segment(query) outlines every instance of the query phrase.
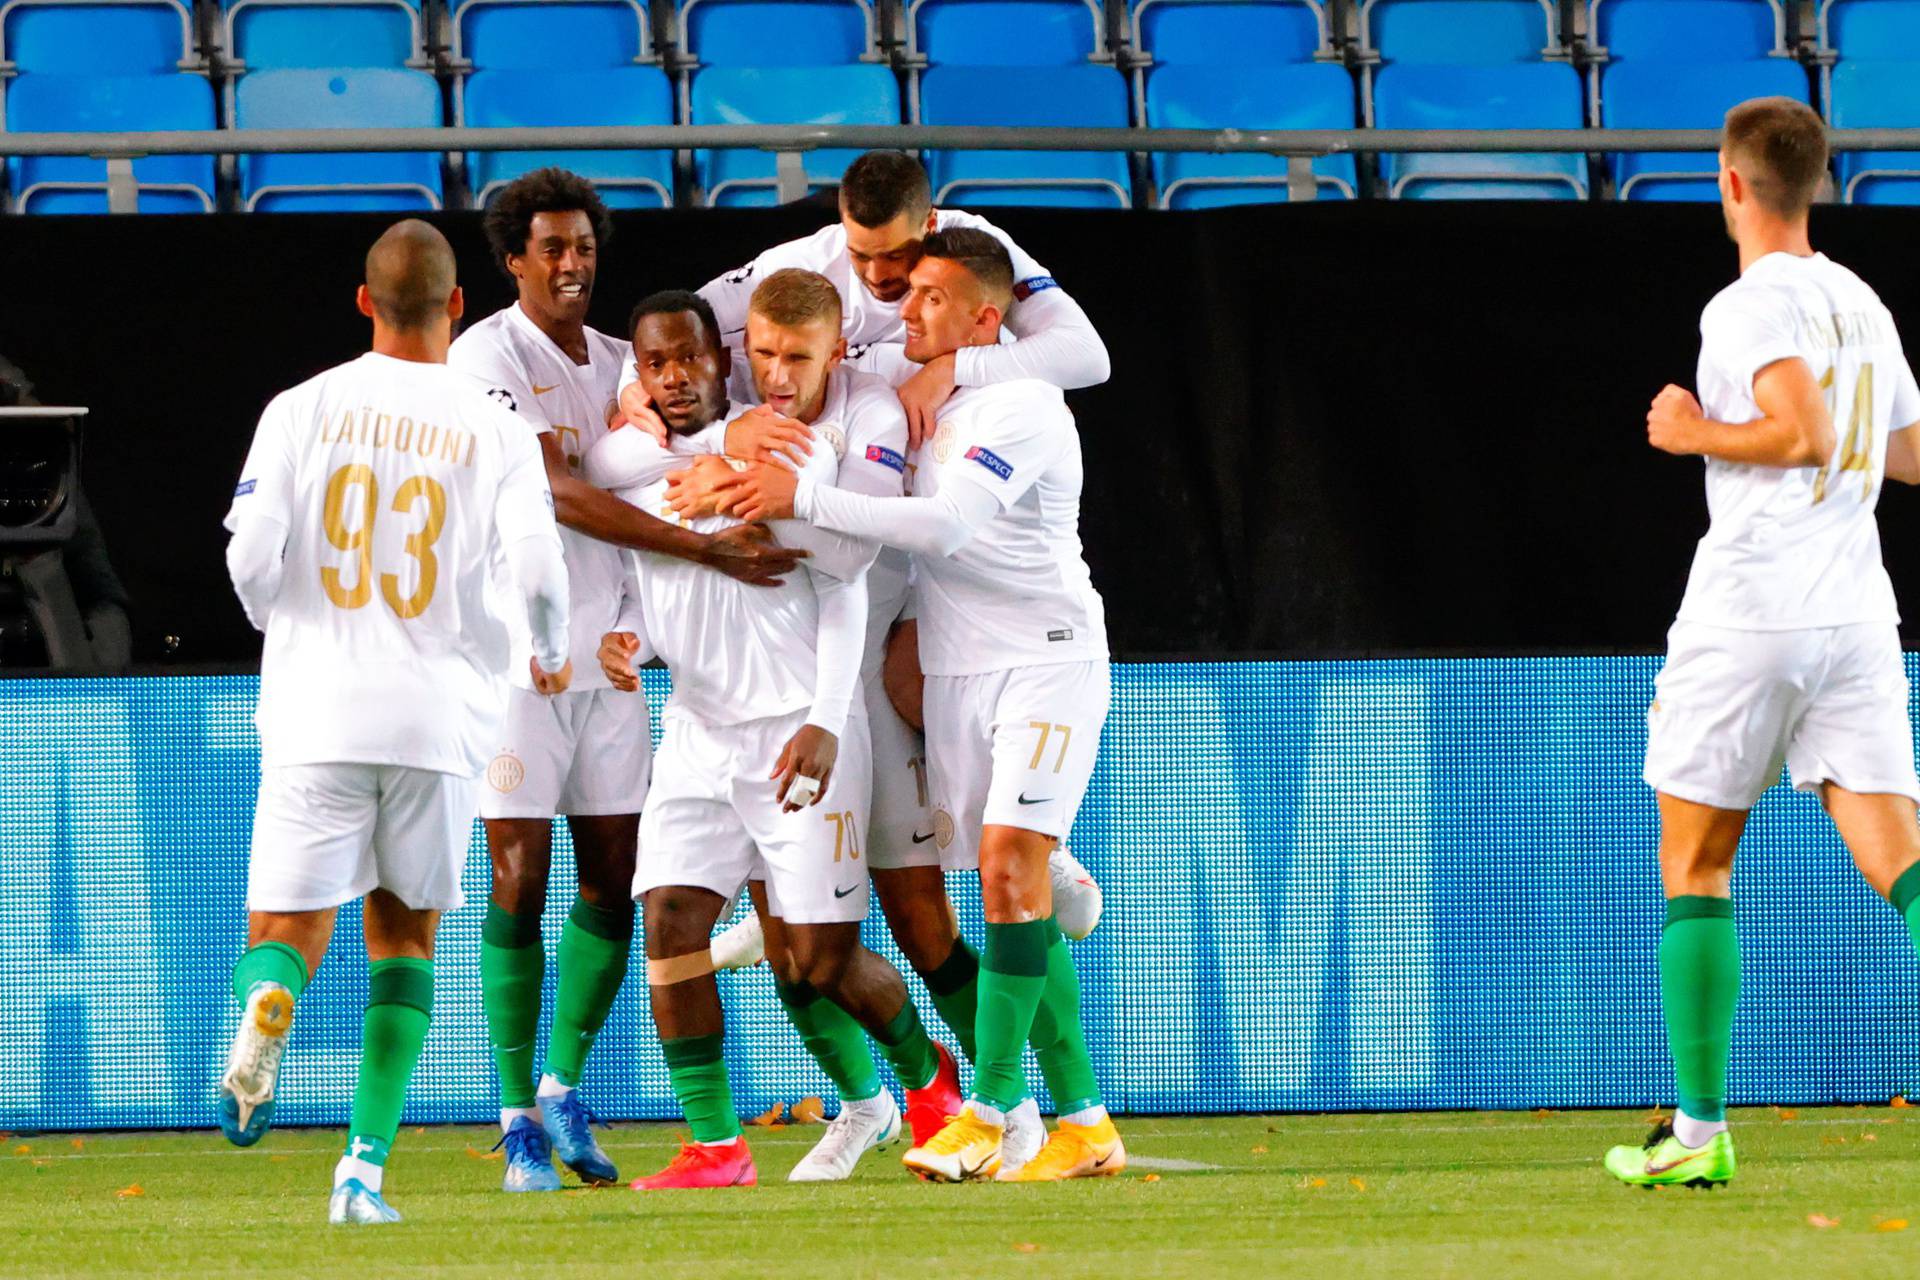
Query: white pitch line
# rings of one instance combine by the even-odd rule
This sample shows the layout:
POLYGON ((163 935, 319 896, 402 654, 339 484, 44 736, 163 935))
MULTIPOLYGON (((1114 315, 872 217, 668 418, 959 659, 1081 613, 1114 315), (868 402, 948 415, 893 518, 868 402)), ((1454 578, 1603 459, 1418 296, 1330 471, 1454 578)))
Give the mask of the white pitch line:
POLYGON ((1226 1166, 1209 1163, 1176 1158, 1164 1158, 1142 1157, 1129 1154, 1127 1162, 1129 1167, 1174 1172, 1191 1172, 1222 1171, 1226 1166))

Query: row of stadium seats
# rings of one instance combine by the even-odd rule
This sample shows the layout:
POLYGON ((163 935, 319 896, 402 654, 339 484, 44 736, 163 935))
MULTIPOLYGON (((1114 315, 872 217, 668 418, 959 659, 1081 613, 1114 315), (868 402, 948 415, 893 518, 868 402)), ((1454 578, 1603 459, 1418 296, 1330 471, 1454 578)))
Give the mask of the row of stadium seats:
MULTIPOLYGON (((0 6, 1 107, 12 131, 459 125, 878 123, 1279 128, 1713 127, 1732 102, 1766 92, 1822 101, 1836 126, 1920 124, 1920 0, 1823 0, 1810 44, 1773 0, 1590 0, 1561 9, 1547 0, 1140 0, 1105 8, 1085 0, 757 0, 424 0, 224 0, 193 10, 174 0, 15 0, 0 6)), ((433 207, 476 199, 538 163, 563 162, 602 183, 614 204, 656 207, 684 197, 722 205, 773 201, 774 159, 758 152, 696 152, 679 165, 665 152, 524 154, 313 156, 242 157, 219 183, 213 159, 153 157, 135 163, 143 210, 212 209, 227 190, 238 208, 258 210, 433 207)), ((1174 207, 1286 199, 1284 163, 1264 156, 948 153, 926 157, 943 202, 1125 206, 1136 198, 1174 207)), ((1710 156, 1612 156, 1592 181, 1585 156, 1383 156, 1375 193, 1398 198, 1580 198, 1610 189, 1627 199, 1713 199, 1710 156)), ((8 166, 13 208, 31 213, 103 209, 104 164, 83 158, 12 159, 8 166)), ((1839 158, 1844 199, 1920 202, 1920 155, 1839 158)), ((1367 186, 1353 157, 1315 161, 1322 197, 1354 197, 1367 186)), ((810 182, 833 183, 848 155, 822 151, 804 157, 810 182)))

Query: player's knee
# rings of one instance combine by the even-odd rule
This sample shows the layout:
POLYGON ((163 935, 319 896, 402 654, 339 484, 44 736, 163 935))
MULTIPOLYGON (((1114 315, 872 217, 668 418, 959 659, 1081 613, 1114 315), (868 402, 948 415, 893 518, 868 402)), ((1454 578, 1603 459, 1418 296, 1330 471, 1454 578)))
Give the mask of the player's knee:
POLYGON ((651 890, 644 898, 644 925, 649 957, 674 956, 698 950, 709 941, 714 913, 704 899, 714 895, 668 887, 651 890))
POLYGON ((794 976, 788 980, 808 983, 831 996, 837 990, 847 975, 853 955, 859 944, 856 930, 828 926, 792 930, 789 945, 790 958, 794 976))
POLYGON ((518 873, 502 875, 496 864, 491 894, 492 901, 503 910, 515 916, 538 917, 544 913, 546 902, 546 880, 544 876, 536 877, 518 873))

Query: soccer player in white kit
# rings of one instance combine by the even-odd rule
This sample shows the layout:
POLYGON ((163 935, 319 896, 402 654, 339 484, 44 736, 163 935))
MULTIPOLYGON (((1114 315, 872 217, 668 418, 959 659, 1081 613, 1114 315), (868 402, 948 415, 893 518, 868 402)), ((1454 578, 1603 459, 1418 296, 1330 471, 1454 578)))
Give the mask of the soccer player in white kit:
MULTIPOLYGON (((747 265, 712 280, 698 291, 713 307, 731 347, 740 355, 753 293, 758 283, 781 269, 804 269, 824 275, 840 293, 849 364, 881 374, 896 385, 909 423, 908 477, 940 407, 955 390, 1033 377, 1068 390, 1105 383, 1111 371, 1107 350, 1084 310, 1042 265, 991 222, 970 212, 934 208, 928 176, 918 161, 899 151, 873 151, 852 161, 839 188, 840 219, 817 233, 767 249, 747 265), (954 227, 981 230, 1000 240, 1013 263, 1015 282, 1002 328, 1019 340, 964 348, 921 363, 905 358, 902 310, 927 235, 954 227)), ((925 766, 915 707, 902 710, 912 753, 890 760, 893 716, 877 719, 874 887, 896 943, 923 980, 970 1058, 979 957, 955 927, 933 829, 914 822, 924 812, 923 779, 900 771, 925 766)), ((1085 938, 1097 924, 1102 908, 1100 889, 1062 844, 1049 860, 1059 924, 1070 938, 1085 938)), ((715 940, 721 963, 750 963, 760 955, 753 916, 715 940)), ((916 622, 905 618, 889 634, 890 664, 915 682, 916 622)), ((628 368, 621 408, 637 420, 647 415, 646 401, 628 368)))
MULTIPOLYGON (((818 273, 787 267, 764 278, 754 292, 747 321, 746 359, 733 364, 733 401, 755 406, 729 422, 723 443, 728 455, 745 458, 772 447, 830 451, 837 460, 836 486, 856 492, 896 497, 903 493, 906 438, 905 416, 890 384, 880 377, 846 367, 840 301, 833 284, 818 273), (776 439, 783 423, 807 427, 811 440, 776 439)), ((882 1085, 861 1023, 805 981, 758 875, 752 885, 757 913, 766 925, 765 952, 776 976, 776 991, 807 1048, 838 1090, 842 1107, 820 1140, 789 1174, 791 1181, 837 1181, 850 1177, 861 1155, 891 1138, 898 1127, 897 1110, 882 1085)), ((868 610, 860 680, 871 741, 874 779, 862 854, 869 871, 911 865, 939 868, 926 801, 924 748, 887 699, 879 674, 886 636, 910 589, 908 557, 896 548, 881 548, 866 575, 868 610)), ((903 1059, 897 1034, 880 1040, 906 1090, 906 1120, 917 1136, 931 1137, 962 1105, 957 1064, 943 1046, 932 1063, 917 1055, 917 1036, 903 1059)), ((713 482, 736 474, 722 454, 696 458, 691 469, 669 474, 665 497, 678 516, 691 519, 719 514, 713 482)), ((617 654, 616 684, 632 678, 625 654, 617 654)))
MULTIPOLYGON (((781 921, 789 982, 807 985, 849 1012, 880 1042, 904 1080, 934 1080, 941 1063, 895 969, 859 943, 859 925, 867 911, 868 883, 863 863, 871 768, 865 716, 857 690, 867 618, 865 575, 877 549, 873 544, 796 525, 779 531, 809 551, 806 574, 774 591, 758 591, 659 556, 642 557, 635 567, 647 637, 673 673, 674 691, 663 713, 664 737, 642 824, 641 854, 633 888, 644 904, 652 1007, 674 1091, 689 1121, 693 1139, 663 1171, 633 1183, 640 1190, 752 1185, 758 1178, 734 1109, 721 1048, 724 1029, 708 938, 722 908, 756 870, 764 872, 770 916, 781 921)), ((694 293, 665 293, 643 300, 635 310, 633 342, 643 383, 675 440, 665 449, 637 429, 614 432, 587 457, 587 477, 652 509, 665 511, 666 472, 690 457, 721 449, 728 420, 727 356, 709 307, 694 293)), ((822 448, 804 468, 828 485, 837 477, 839 458, 822 448)), ((900 1124, 892 1098, 881 1090, 873 1100, 887 1130, 900 1124)))
POLYGON ((1699 544, 1651 706, 1644 778, 1659 793, 1661 871, 1668 909, 1659 948, 1663 1004, 1678 1093, 1677 1112, 1641 1145, 1614 1147, 1604 1159, 1608 1172, 1629 1185, 1722 1185, 1735 1175, 1734 1147, 1725 1119, 1727 1068, 1740 968, 1730 884, 1735 851, 1752 806, 1787 766, 1794 788, 1817 793, 1866 879, 1901 911, 1920 946, 1920 801, 1894 595, 1883 564, 1874 510, 1885 477, 1920 484, 1920 396, 1889 311, 1858 275, 1811 249, 1808 210, 1827 173, 1827 142, 1820 117, 1797 100, 1770 98, 1742 103, 1727 114, 1719 159, 1720 200, 1742 271, 1702 312, 1697 401, 1676 385, 1661 390, 1648 415, 1648 442, 1667 453, 1704 456, 1711 526, 1699 544))
MULTIPOLYGON (((999 1174, 1008 1112, 1029 1096, 1020 1059, 1030 1039, 1061 1116, 1045 1147, 1006 1180, 1047 1181, 1120 1172, 1125 1151, 1103 1104, 1085 1045, 1073 962, 1053 918, 1047 854, 1068 832, 1090 780, 1111 692, 1103 608, 1080 553, 1078 514, 1083 475, 1078 437, 1059 389, 1032 379, 967 390, 944 404, 910 497, 878 498, 831 489, 779 466, 756 466, 743 475, 738 512, 747 519, 796 515, 820 527, 905 548, 915 554, 931 786, 938 824, 951 828, 954 853, 979 867, 988 940, 979 983, 976 1072, 969 1101, 954 1121, 906 1155, 907 1166, 929 1179, 960 1182, 999 1174)), ((953 229, 927 237, 905 309, 909 357, 918 360, 998 340, 1002 316, 1012 299, 1013 267, 999 240, 975 229, 953 229)))
POLYGON ((791 553, 731 534, 716 538, 678 529, 587 484, 577 474, 586 451, 607 432, 627 343, 585 324, 610 215, 589 182, 565 170, 547 168, 525 174, 496 195, 484 221, 493 255, 517 285, 518 301, 468 328, 453 345, 448 363, 477 379, 536 433, 554 491, 571 586, 576 679, 566 695, 543 699, 518 678, 480 801, 494 874, 482 942, 482 996, 500 1081, 505 1191, 558 1191, 553 1154, 589 1184, 613 1182, 618 1171, 593 1136, 589 1113, 577 1092, 588 1054, 626 975, 633 928, 632 880, 638 824, 650 772, 651 738, 644 694, 611 689, 594 656, 603 634, 634 629, 635 603, 626 599, 621 546, 645 547, 732 569, 751 582, 793 565, 791 553), (557 983, 545 1064, 536 1089, 533 1067, 546 955, 540 929, 550 871, 554 815, 566 816, 576 858, 579 889, 556 950, 557 983), (714 548, 745 552, 744 557, 714 558, 714 548))
POLYGON ((276 396, 263 414, 227 519, 230 574, 249 619, 266 634, 257 714, 263 766, 248 869, 249 946, 232 974, 243 1015, 220 1085, 219 1120, 230 1141, 249 1146, 266 1132, 294 1004, 328 947, 338 906, 364 897, 369 990, 347 1152, 336 1167, 329 1216, 334 1224, 398 1221, 382 1197, 382 1174, 431 1017, 433 944, 440 912, 461 906, 460 875, 471 833, 479 782, 505 707, 508 635, 485 590, 493 563, 505 561, 525 602, 493 600, 530 638, 529 680, 541 693, 563 693, 569 680, 566 576, 541 457, 520 421, 443 363, 462 304, 451 247, 430 225, 413 219, 393 226, 370 250, 358 308, 373 320, 372 352, 276 396))

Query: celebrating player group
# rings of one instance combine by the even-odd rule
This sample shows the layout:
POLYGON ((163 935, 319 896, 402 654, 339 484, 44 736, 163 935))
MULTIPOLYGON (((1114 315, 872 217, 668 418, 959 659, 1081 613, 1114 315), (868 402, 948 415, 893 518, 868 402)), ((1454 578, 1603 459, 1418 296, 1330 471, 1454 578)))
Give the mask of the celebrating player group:
POLYGON ((1080 444, 1062 391, 1106 380, 1108 356, 1084 311, 1030 258, 982 218, 932 208, 926 173, 907 155, 876 151, 855 161, 841 186, 839 222, 701 288, 643 298, 618 339, 584 324, 611 220, 590 183, 558 168, 526 174, 489 205, 485 230, 519 300, 454 337, 464 306, 449 243, 427 223, 400 222, 371 249, 357 303, 373 324, 372 352, 277 396, 263 416, 228 515, 230 570, 247 614, 266 637, 259 708, 263 771, 248 872, 248 947, 232 972, 241 1018, 218 1089, 221 1128, 240 1146, 266 1134, 294 1009, 327 948, 338 907, 363 898, 370 985, 347 1147, 336 1168, 329 1217, 335 1223, 397 1222, 382 1183, 406 1088, 429 1028, 438 913, 462 905, 461 870, 475 813, 483 818, 492 874, 480 979, 499 1081, 505 1191, 558 1190, 556 1160, 588 1184, 618 1180, 580 1093, 593 1043, 623 983, 640 903, 653 1017, 692 1142, 635 1190, 751 1186, 758 1176, 730 1094, 716 968, 766 959, 798 1037, 841 1093, 838 1114, 791 1180, 845 1180, 865 1153, 912 1131, 905 1165, 928 1181, 1049 1181, 1119 1173, 1127 1160, 1091 1069, 1067 938, 1086 936, 1101 912, 1098 887, 1062 846, 1092 775, 1110 695, 1104 612, 1079 549, 1080 444), (559 940, 550 1035, 537 1044, 547 952, 541 933, 556 817, 566 817, 579 888, 559 940), (898 971, 859 940, 872 892, 971 1073, 929 1029, 898 971), (944 873, 978 870, 987 925, 982 952, 959 934, 944 873), (637 666, 657 656, 672 673, 657 760, 637 666), (1048 1134, 1021 1064, 1031 1046, 1059 1114, 1048 1134), (905 1112, 880 1080, 870 1041, 904 1087, 905 1112), (716 939, 713 929, 743 894, 754 912, 716 939))

